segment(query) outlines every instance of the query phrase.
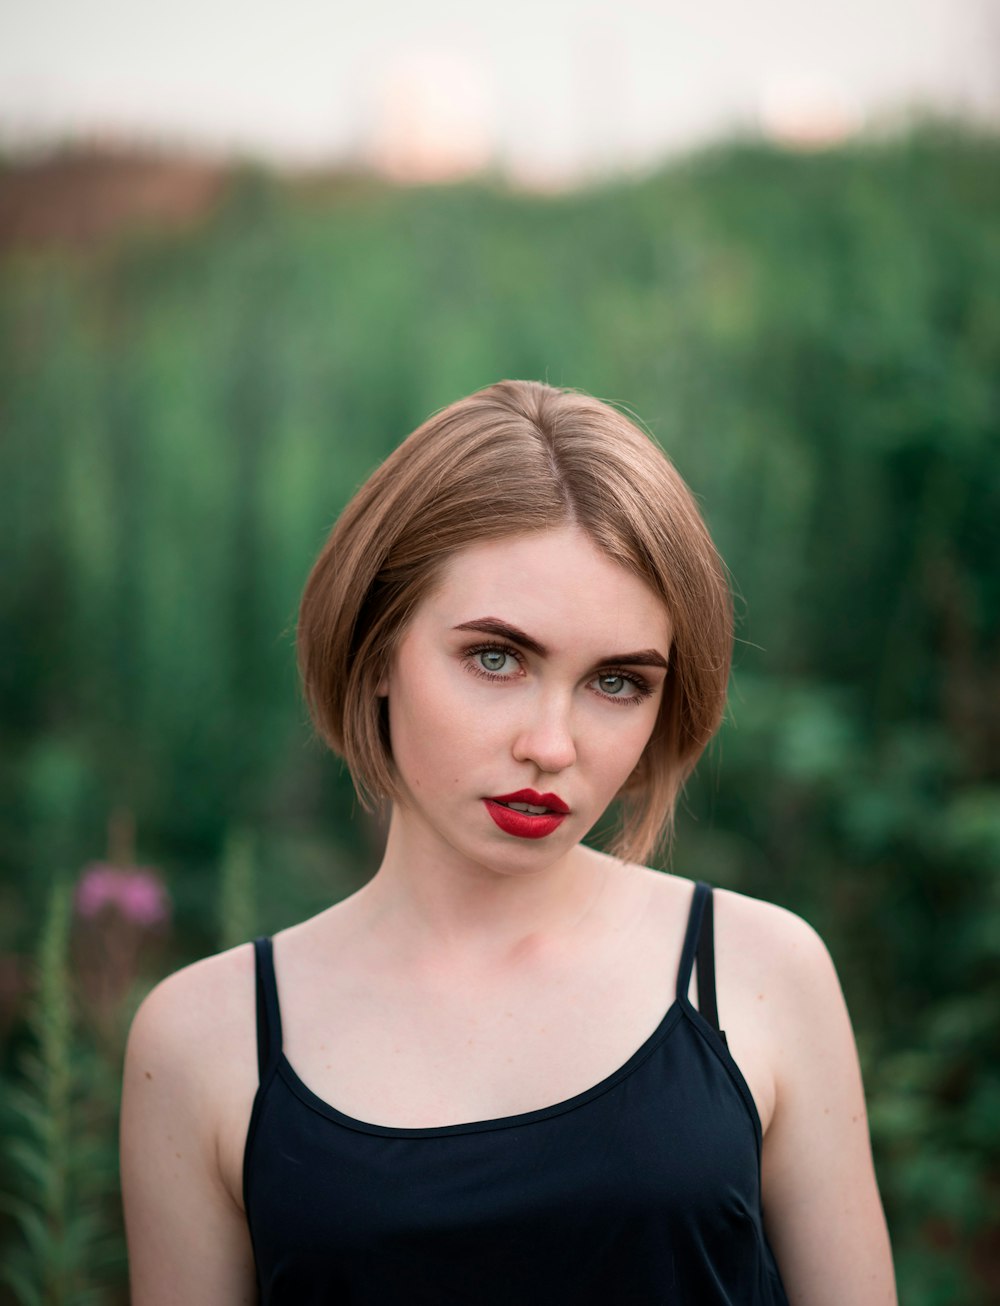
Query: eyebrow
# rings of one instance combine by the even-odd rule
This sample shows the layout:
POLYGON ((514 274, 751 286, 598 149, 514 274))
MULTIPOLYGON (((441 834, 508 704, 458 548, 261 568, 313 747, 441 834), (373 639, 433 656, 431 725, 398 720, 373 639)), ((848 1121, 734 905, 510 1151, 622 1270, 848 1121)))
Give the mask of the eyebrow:
MULTIPOLYGON (((495 617, 484 617, 456 625, 453 629, 457 631, 472 631, 499 636, 519 645, 539 657, 547 657, 549 650, 541 643, 515 626, 495 617)), ((598 659, 596 665, 607 665, 620 664, 640 666, 653 666, 669 670, 668 660, 656 649, 648 648, 632 652, 612 654, 598 659)))

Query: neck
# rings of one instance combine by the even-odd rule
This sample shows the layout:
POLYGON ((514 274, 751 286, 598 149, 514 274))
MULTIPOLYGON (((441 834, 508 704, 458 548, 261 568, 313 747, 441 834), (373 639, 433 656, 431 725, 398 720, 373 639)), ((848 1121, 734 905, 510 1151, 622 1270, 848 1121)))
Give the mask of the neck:
POLYGON ((397 809, 393 810, 384 857, 377 874, 357 896, 363 900, 370 927, 392 946, 397 955, 431 956, 440 961, 468 959, 480 964, 497 964, 583 938, 610 875, 622 868, 613 859, 582 846, 576 846, 559 859, 539 869, 501 871, 463 858, 397 809))

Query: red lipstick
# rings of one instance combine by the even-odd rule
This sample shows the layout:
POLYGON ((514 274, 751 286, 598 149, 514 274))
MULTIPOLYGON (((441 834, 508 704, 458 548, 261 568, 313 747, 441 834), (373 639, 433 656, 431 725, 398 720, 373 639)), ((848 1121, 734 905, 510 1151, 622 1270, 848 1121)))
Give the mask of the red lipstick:
POLYGON ((570 810, 566 803, 555 794, 540 794, 530 789, 523 789, 513 793, 487 798, 483 800, 489 814, 498 827, 506 833, 523 838, 541 838, 553 832, 562 822, 570 810), (541 813, 532 813, 515 810, 505 804, 520 804, 547 809, 541 813))

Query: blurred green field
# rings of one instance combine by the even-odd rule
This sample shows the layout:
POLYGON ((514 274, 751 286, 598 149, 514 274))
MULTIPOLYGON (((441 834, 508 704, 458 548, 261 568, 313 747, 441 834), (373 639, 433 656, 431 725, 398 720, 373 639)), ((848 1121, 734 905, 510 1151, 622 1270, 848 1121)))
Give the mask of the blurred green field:
POLYGON ((837 962, 862 1052, 878 1168, 905 1306, 981 1306, 1000 1299, 1000 204, 1000 138, 931 125, 906 137, 802 156, 744 143, 703 151, 643 180, 554 197, 511 193, 497 183, 396 191, 372 182, 307 190, 263 173, 235 170, 217 212, 186 233, 141 229, 84 248, 12 246, 0 257, 0 1032, 4 1037, 0 1090, 0 1242, 9 1302, 116 1303, 126 1301, 115 1148, 118 1073, 127 1018, 146 987, 186 961, 301 918, 353 890, 378 863, 378 825, 358 810, 344 770, 311 739, 295 678, 293 633, 299 590, 334 517, 366 473, 430 412, 500 377, 529 377, 585 389, 637 412, 695 490, 734 578, 739 636, 728 720, 690 786, 679 818, 673 870, 785 904, 819 928, 837 962), (70 895, 88 863, 153 867, 169 896, 169 920, 138 916, 112 886, 105 905, 70 895))

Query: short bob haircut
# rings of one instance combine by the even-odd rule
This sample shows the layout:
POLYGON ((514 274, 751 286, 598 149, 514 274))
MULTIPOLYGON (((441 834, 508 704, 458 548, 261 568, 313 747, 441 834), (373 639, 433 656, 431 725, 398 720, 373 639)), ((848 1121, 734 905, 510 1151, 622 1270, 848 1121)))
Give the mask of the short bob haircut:
POLYGON ((689 489, 657 444, 622 413, 586 393, 530 381, 503 380, 446 407, 426 420, 381 464, 345 506, 308 578, 301 602, 297 631, 298 661, 306 701, 319 736, 347 762, 365 810, 400 796, 379 686, 412 613, 433 587, 451 555, 476 542, 575 524, 610 558, 643 580, 665 602, 674 636, 659 717, 639 763, 620 793, 620 825, 610 851, 627 860, 643 862, 670 840, 678 794, 723 717, 732 652, 733 608, 726 572, 689 489))

